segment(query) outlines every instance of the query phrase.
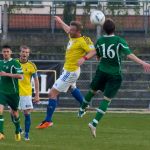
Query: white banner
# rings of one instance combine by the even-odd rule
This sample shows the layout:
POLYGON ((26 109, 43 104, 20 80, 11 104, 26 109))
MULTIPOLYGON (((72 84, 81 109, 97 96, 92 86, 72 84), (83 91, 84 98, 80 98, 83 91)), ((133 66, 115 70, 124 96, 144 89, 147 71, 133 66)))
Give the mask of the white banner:
POLYGON ((0 33, 2 33, 2 6, 0 6, 0 33))

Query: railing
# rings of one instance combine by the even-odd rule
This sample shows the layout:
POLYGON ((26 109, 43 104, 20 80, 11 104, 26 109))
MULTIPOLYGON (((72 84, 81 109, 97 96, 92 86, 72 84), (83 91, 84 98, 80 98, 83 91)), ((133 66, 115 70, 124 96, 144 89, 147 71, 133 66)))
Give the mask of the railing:
POLYGON ((49 33, 53 33, 57 32, 60 28, 59 24, 55 23, 53 19, 53 15, 58 15, 64 19, 68 23, 73 19, 80 20, 84 26, 85 32, 92 32, 92 30, 96 30, 96 26, 92 25, 89 20, 90 12, 96 9, 102 10, 105 13, 106 17, 110 17, 114 19, 116 23, 116 31, 127 33, 126 32, 134 33, 132 32, 141 32, 147 35, 149 31, 150 27, 149 28, 150 20, 150 1, 146 0, 141 1, 141 0, 137 1, 133 0, 120 0, 119 2, 116 0, 102 0, 94 1, 90 0, 82 1, 76 1, 70 2, 62 0, 58 0, 53 1, 43 0, 42 2, 39 0, 33 1, 33 5, 30 1, 22 1, 24 0, 18 2, 14 0, 15 1, 9 1, 5 4, 1 2, 2 8, 2 14, 3 34, 6 34, 5 38, 10 31, 30 31, 36 32, 45 31, 49 33), (68 10, 70 6, 71 10, 68 10))
MULTIPOLYGON (((144 73, 142 67, 130 61, 123 61, 123 67, 122 65, 123 75, 123 82, 121 87, 118 93, 113 100, 111 106, 109 107, 122 108, 148 108, 150 103, 149 97, 150 95, 150 84, 149 80, 150 78, 149 74, 144 73)), ((98 62, 93 60, 94 61, 88 61, 83 64, 81 68, 81 74, 77 82, 78 89, 79 87, 84 96, 86 94, 90 88, 90 84, 93 78, 94 77, 98 62)), ((60 99, 59 103, 59 107, 77 107, 78 105, 77 103, 68 91, 68 93, 67 94, 61 93, 59 99, 60 99)), ((93 102, 91 102, 91 106, 93 107, 97 107, 99 105, 99 101, 103 99, 103 95, 100 91, 93 99, 93 102)), ((62 64, 63 67, 63 61, 58 61, 54 60, 48 61, 45 60, 44 62, 51 63, 58 62, 62 64)), ((42 98, 41 104, 45 104, 45 102, 47 95, 46 94, 43 100, 42 98)), ((38 60, 34 60, 36 63, 37 61, 38 60)), ((39 62, 42 60, 38 61, 39 62)), ((59 77, 58 75, 57 78, 59 77)))

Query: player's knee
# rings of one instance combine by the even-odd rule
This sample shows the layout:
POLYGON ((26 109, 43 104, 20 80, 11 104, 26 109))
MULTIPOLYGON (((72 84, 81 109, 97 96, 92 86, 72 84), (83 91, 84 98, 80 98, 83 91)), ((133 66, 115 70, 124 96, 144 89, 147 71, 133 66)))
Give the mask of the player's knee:
POLYGON ((18 111, 12 111, 13 116, 18 117, 19 115, 18 111))
POLYGON ((71 85, 69 89, 72 91, 77 88, 75 85, 71 85))
POLYGON ((52 99, 56 99, 57 97, 57 96, 54 92, 50 92, 48 95, 49 98, 52 99))
POLYGON ((94 95, 98 92, 96 91, 91 89, 90 92, 94 94, 94 95))
POLYGON ((24 115, 26 115, 30 114, 30 110, 24 110, 24 115))
POLYGON ((52 88, 49 93, 48 96, 50 99, 57 99, 57 97, 59 93, 59 91, 55 90, 57 89, 52 88))

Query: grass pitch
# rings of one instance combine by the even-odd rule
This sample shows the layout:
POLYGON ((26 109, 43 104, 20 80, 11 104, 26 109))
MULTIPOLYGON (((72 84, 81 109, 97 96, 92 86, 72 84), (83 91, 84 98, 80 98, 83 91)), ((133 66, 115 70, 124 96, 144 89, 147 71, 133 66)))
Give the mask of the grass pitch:
MULTIPOLYGON (((117 114, 107 113, 97 128, 97 137, 95 140, 91 135, 89 129, 87 125, 92 119, 95 115, 95 113, 89 113, 81 119, 77 118, 77 113, 66 112, 62 113, 58 112, 54 114, 54 126, 46 129, 35 129, 35 126, 39 124, 41 120, 43 120, 45 113, 43 112, 36 112, 32 113, 32 125, 30 135, 30 141, 24 141, 23 137, 21 142, 16 142, 14 139, 14 127, 10 120, 9 112, 5 112, 4 116, 5 118, 5 123, 4 125, 5 129, 5 133, 6 139, 0 142, 0 150, 46 150, 44 149, 51 150, 135 150, 150 150, 150 115, 146 114, 117 114)), ((21 115, 21 123, 23 127, 23 115, 21 115)))

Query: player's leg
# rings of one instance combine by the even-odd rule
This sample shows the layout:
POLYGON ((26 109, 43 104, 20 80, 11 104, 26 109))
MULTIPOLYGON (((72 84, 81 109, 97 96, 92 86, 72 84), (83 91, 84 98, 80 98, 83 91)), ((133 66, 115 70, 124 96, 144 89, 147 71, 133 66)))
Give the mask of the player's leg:
POLYGON ((80 68, 75 72, 75 76, 73 80, 75 81, 75 83, 72 84, 70 88, 72 96, 80 103, 80 107, 83 101, 84 97, 81 92, 79 88, 76 87, 76 82, 78 78, 79 78, 80 74, 80 68))
POLYGON ((117 75, 115 76, 111 75, 107 75, 108 79, 108 80, 105 86, 104 94, 104 98, 101 102, 99 106, 99 108, 97 108, 97 112, 95 117, 89 125, 90 128, 94 137, 96 137, 96 127, 101 119, 102 119, 107 110, 108 107, 111 102, 111 100, 117 93, 121 85, 122 79, 122 78, 119 74, 117 77, 117 75))
POLYGON ((90 86, 91 88, 85 96, 85 97, 81 106, 79 110, 78 117, 83 117, 84 113, 85 115, 86 108, 90 103, 93 96, 96 94, 97 90, 99 90, 103 91, 105 86, 105 80, 106 82, 105 75, 103 73, 98 70, 97 70, 95 75, 92 81, 90 86))
POLYGON ((0 93, 0 140, 3 140, 5 138, 4 133, 4 119, 3 114, 5 104, 6 106, 7 101, 7 97, 4 95, 6 94, 0 93))
POLYGON ((24 121, 25 129, 25 133, 24 137, 26 141, 27 141, 31 140, 29 138, 29 134, 31 123, 31 114, 30 116, 31 111, 32 110, 28 109, 23 111, 24 113, 25 120, 24 121))
POLYGON ((1 103, 0 106, 0 140, 2 140, 6 137, 4 137, 4 133, 3 129, 4 123, 3 113, 4 107, 1 103))
POLYGON ((84 99, 84 97, 79 88, 76 87, 76 83, 74 83, 70 88, 71 93, 74 98, 79 102, 80 106, 81 106, 84 99))
POLYGON ((31 123, 31 114, 30 116, 31 111, 33 108, 32 100, 32 96, 20 96, 19 108, 22 110, 23 110, 25 121, 24 119, 25 134, 24 136, 26 141, 31 140, 29 138, 29 134, 31 123))
POLYGON ((93 137, 96 137, 96 127, 98 123, 102 118, 106 112, 107 109, 111 101, 111 99, 105 96, 104 97, 104 98, 101 102, 99 108, 96 109, 97 111, 95 118, 93 119, 91 123, 88 124, 88 125, 91 130, 93 137))
POLYGON ((40 126, 39 124, 36 128, 41 129, 43 129, 53 125, 52 119, 53 115, 54 112, 57 105, 57 99, 59 92, 59 91, 54 88, 52 88, 49 93, 49 96, 47 108, 46 116, 44 120, 44 122, 43 120, 41 124, 40 122, 40 126))
POLYGON ((15 126, 16 130, 15 128, 15 140, 17 141, 21 141, 20 128, 20 119, 18 111, 15 109, 14 111, 12 107, 12 113, 14 118, 14 122, 13 122, 15 126))
POLYGON ((69 72, 65 70, 64 70, 61 76, 57 79, 52 88, 50 91, 49 95, 49 99, 47 109, 47 114, 45 120, 38 126, 36 127, 39 128, 46 128, 53 125, 52 118, 54 112, 57 105, 57 98, 60 92, 67 92, 69 88, 72 84, 76 82, 77 78, 77 75, 75 73, 69 72))
MULTIPOLYGON (((14 124, 14 117, 12 111, 13 110, 9 107, 10 114, 11 120, 14 124)), ((20 133, 23 134, 24 134, 24 132, 22 128, 21 127, 20 125, 20 133)))
POLYGON ((47 109, 47 113, 45 119, 45 121, 50 122, 52 122, 52 117, 54 112, 57 105, 57 98, 59 94, 59 91, 57 89, 53 88, 52 88, 49 93, 49 97, 47 109))
MULTIPOLYGON (((8 106, 10 114, 11 120, 15 125, 13 113, 11 108, 12 107, 8 106)), ((21 127, 20 125, 20 133, 23 134, 24 134, 24 132, 22 128, 21 127)), ((19 108, 20 110, 20 105, 21 105, 19 100, 19 108)))
POLYGON ((91 88, 91 91, 90 89, 83 100, 82 104, 79 109, 78 116, 78 117, 82 118, 86 113, 86 111, 88 107, 93 96, 95 95, 96 91, 93 91, 91 88))
POLYGON ((10 94, 12 95, 8 95, 8 99, 7 102, 10 107, 11 107, 12 111, 13 120, 15 120, 13 122, 15 126, 15 140, 17 141, 21 141, 20 128, 20 118, 18 110, 19 101, 20 99, 19 94, 10 94))

